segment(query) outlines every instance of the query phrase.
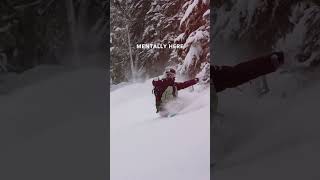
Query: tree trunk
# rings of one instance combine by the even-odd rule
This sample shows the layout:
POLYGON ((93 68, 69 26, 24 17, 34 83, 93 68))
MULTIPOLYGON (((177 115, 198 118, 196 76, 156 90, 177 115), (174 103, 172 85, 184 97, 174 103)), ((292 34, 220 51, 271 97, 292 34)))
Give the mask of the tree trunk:
POLYGON ((133 59, 132 55, 133 57, 131 46, 130 38, 129 29, 128 25, 126 25, 127 34, 128 40, 129 53, 130 59, 130 63, 132 76, 132 80, 135 81, 135 69, 133 59))
POLYGON ((73 0, 68 0, 64 2, 66 2, 67 12, 68 19, 69 29, 71 44, 71 55, 76 58, 78 55, 78 42, 76 33, 77 25, 75 10, 73 0))

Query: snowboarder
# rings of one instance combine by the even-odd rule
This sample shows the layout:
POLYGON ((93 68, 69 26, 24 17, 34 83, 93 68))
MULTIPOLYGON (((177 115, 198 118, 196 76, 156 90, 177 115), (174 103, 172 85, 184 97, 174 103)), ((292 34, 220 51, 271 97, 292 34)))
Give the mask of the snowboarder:
POLYGON ((222 130, 221 123, 213 117, 218 114, 217 112, 218 98, 216 93, 220 92, 228 88, 233 88, 244 83, 275 71, 284 63, 284 52, 274 52, 268 55, 256 58, 252 60, 241 63, 234 66, 210 66, 211 86, 211 95, 210 93, 211 101, 211 119, 211 124, 213 127, 212 135, 210 139, 211 141, 211 149, 212 153, 211 160, 211 168, 215 166, 217 161, 223 159, 224 149, 224 136, 222 130))
POLYGON ((217 106, 217 98, 216 93, 224 90, 228 88, 233 88, 238 86, 249 81, 270 73, 276 71, 280 65, 284 63, 284 52, 274 52, 268 55, 256 58, 252 60, 241 63, 234 66, 210 66, 211 80, 211 97, 213 101, 211 101, 213 104, 212 108, 215 113, 217 106))
POLYGON ((178 96, 178 91, 186 88, 196 84, 199 82, 199 79, 197 78, 183 82, 175 82, 176 73, 175 69, 171 68, 168 68, 164 73, 163 78, 155 78, 152 82, 152 83, 154 87, 153 92, 155 96, 156 106, 156 113, 160 113, 160 116, 169 116, 170 114, 170 110, 166 105, 173 100, 178 96))

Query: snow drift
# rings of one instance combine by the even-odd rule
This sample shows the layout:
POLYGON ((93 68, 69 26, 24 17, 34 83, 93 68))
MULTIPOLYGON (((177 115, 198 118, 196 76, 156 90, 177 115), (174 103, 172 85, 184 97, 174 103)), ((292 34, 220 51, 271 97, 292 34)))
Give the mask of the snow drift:
POLYGON ((210 159, 210 102, 209 97, 210 93, 209 89, 202 90, 195 88, 194 93, 187 89, 179 91, 178 105, 183 105, 183 107, 176 116, 169 118, 160 118, 155 112, 155 101, 152 92, 152 86, 151 79, 143 83, 137 83, 125 86, 111 92, 110 102, 111 108, 111 153, 111 180, 125 180, 129 179, 150 180, 175 180, 179 179, 188 180, 210 180, 210 171, 209 167, 210 159))

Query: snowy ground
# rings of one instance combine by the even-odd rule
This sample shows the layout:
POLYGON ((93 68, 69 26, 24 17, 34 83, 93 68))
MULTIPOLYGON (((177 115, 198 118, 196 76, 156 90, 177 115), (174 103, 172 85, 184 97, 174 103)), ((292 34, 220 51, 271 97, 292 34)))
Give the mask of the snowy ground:
POLYGON ((92 68, 75 70, 58 67, 50 67, 42 66, 28 71, 20 75, 12 76, 9 83, 1 84, 4 89, 8 84, 10 91, 0 95, 0 179, 13 180, 27 179, 40 180, 66 180, 75 179, 79 180, 98 179, 106 179, 107 151, 106 144, 108 140, 106 134, 106 125, 108 118, 108 101, 107 97, 108 93, 105 76, 105 70, 92 68))
POLYGON ((224 160, 220 162, 214 175, 215 179, 220 180, 238 179, 239 180, 252 180, 289 179, 293 180, 308 179, 319 179, 320 177, 318 166, 320 160, 319 125, 320 127, 319 116, 320 82, 318 77, 311 81, 311 77, 307 77, 309 80, 297 82, 292 80, 293 76, 284 77, 280 77, 273 74, 270 82, 272 91, 269 95, 259 98, 248 93, 242 93, 234 89, 223 92, 220 96, 220 112, 226 115, 223 117, 217 117, 223 120, 224 124, 225 148, 224 160))
MULTIPOLYGON (((106 143, 107 139, 105 125, 108 115, 107 89, 104 69, 89 69, 75 70, 58 68, 47 74, 49 67, 40 67, 18 76, 16 85, 12 86, 17 88, 0 96, 0 143, 0 179, 14 180, 19 179, 50 180, 63 179, 104 179, 106 172, 105 166, 107 151, 106 143), (21 84, 22 80, 29 83, 21 84)), ((302 179, 319 179, 318 164, 320 160, 319 125, 320 76, 314 73, 304 80, 293 81, 299 77, 274 75, 269 76, 271 93, 259 99, 248 91, 228 90, 220 94, 219 111, 224 114, 225 130, 226 136, 225 159, 215 173, 216 179, 302 179)), ((111 91, 111 127, 111 180, 126 179, 133 176, 140 180, 149 179, 157 180, 196 179, 209 179, 209 92, 191 92, 185 90, 180 93, 181 101, 188 105, 175 117, 168 119, 156 119, 153 97, 151 93, 151 82, 132 84, 111 91)))
POLYGON ((175 116, 170 118, 159 118, 155 112, 154 97, 152 93, 152 88, 151 79, 143 83, 137 83, 122 87, 111 92, 110 102, 111 106, 111 155, 111 180, 180 180, 210 180, 210 171, 209 167, 210 159, 210 111, 209 89, 198 91, 191 92, 187 89, 179 91, 179 98, 178 102, 183 105, 183 109, 175 116))

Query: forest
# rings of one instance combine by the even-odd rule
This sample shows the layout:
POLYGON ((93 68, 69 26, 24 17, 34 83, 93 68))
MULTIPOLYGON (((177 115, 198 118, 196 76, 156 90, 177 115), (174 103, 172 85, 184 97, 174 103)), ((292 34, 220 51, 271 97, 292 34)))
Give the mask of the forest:
POLYGON ((70 65, 74 66, 91 65, 96 65, 105 66, 107 54, 106 51, 106 42, 108 37, 109 17, 109 5, 108 1, 102 0, 72 0, 68 1, 46 0, 2 0, 0 3, 0 64, 0 72, 5 73, 13 72, 20 73, 39 65, 47 64, 52 65, 70 65))
POLYGON ((165 67, 170 66, 174 66, 178 71, 181 76, 186 78, 200 76, 207 80, 209 79, 210 58, 209 45, 210 35, 209 37, 210 23, 210 0, 178 0, 174 1, 164 0, 145 0, 129 1, 111 0, 110 15, 111 19, 110 24, 110 46, 111 59, 110 64, 111 83, 113 84, 151 77, 160 76, 163 72, 165 67), (183 49, 163 49, 159 50, 151 49, 137 49, 135 44, 145 44, 143 43, 164 44, 171 43, 184 44, 183 49))

